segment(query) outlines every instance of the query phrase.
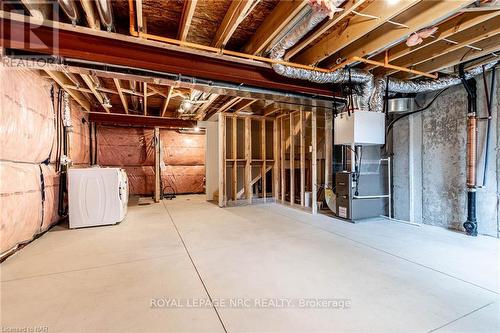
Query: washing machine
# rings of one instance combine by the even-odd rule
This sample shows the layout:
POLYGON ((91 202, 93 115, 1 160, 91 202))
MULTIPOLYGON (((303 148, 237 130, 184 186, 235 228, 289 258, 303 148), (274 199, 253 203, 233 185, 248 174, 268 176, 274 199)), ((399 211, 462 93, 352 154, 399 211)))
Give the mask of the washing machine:
POLYGON ((71 168, 68 172, 68 184, 69 228, 77 228, 115 224, 121 222, 125 217, 127 212, 128 194, 128 180, 126 172, 120 168, 111 168, 94 167, 90 168, 71 168))

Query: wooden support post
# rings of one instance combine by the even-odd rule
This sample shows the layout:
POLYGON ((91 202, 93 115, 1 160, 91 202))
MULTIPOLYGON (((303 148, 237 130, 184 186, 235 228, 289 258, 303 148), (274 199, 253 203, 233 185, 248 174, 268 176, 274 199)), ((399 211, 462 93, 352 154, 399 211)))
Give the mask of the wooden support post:
POLYGON ((232 120, 232 139, 231 137, 232 143, 232 156, 233 162, 232 167, 232 195, 233 201, 237 201, 237 194, 238 190, 237 185, 237 117, 233 117, 232 120))
POLYGON ((312 113, 312 213, 317 215, 317 117, 316 110, 313 110, 312 113))
POLYGON ((283 117, 279 119, 280 123, 280 150, 281 160, 280 158, 281 166, 281 201, 285 203, 286 187, 285 179, 286 171, 285 166, 286 152, 285 131, 285 127, 284 117, 283 117))
POLYGON ((305 120, 304 111, 300 111, 299 113, 300 121, 300 200, 301 206, 305 206, 305 120))
POLYGON ((219 152, 218 150, 219 158, 219 192, 218 203, 219 207, 226 207, 225 188, 225 176, 226 166, 225 159, 226 161, 225 154, 226 139, 225 126, 225 117, 223 113, 218 114, 219 144, 219 152))
POLYGON ((278 141, 279 139, 279 135, 278 120, 274 118, 273 123, 273 158, 274 162, 273 173, 273 195, 276 201, 278 199, 279 195, 279 164, 280 160, 279 155, 279 145, 278 141))
POLYGON ((161 146, 160 137, 160 131, 159 127, 155 127, 154 130, 154 138, 155 160, 155 189, 154 200, 157 204, 160 200, 161 182, 161 181, 160 158, 161 160, 160 151, 160 144, 161 146))
POLYGON ((248 204, 252 204, 252 188, 251 184, 252 178, 252 169, 251 164, 252 156, 251 133, 251 118, 246 116, 245 121, 245 158, 246 162, 245 169, 245 191, 248 204))
POLYGON ((290 197, 290 204, 293 206, 295 203, 295 146, 294 133, 295 129, 294 118, 294 113, 291 113, 290 116, 290 139, 289 137, 290 143, 290 197))
POLYGON ((333 116, 331 112, 325 110, 325 183, 325 187, 332 188, 332 159, 333 139, 332 135, 333 123, 333 116))
POLYGON ((263 118, 261 121, 261 154, 262 162, 261 175, 262 195, 263 201, 266 202, 267 191, 266 189, 267 185, 266 178, 266 128, 266 120, 263 118))

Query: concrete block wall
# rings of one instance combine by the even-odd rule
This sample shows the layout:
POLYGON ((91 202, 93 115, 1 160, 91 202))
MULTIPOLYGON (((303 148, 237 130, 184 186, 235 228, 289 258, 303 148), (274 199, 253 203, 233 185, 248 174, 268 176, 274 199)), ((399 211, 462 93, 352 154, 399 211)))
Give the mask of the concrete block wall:
MULTIPOLYGON (((462 84, 449 89, 439 97, 428 110, 411 116, 398 122, 393 129, 393 149, 394 159, 393 166, 394 216, 399 219, 460 230, 466 218, 466 129, 467 95, 462 84)), ((499 127, 500 121, 498 116, 500 89, 500 75, 497 75, 493 103, 493 117, 490 135, 489 159, 487 169, 487 182, 485 188, 478 189, 477 200, 478 231, 482 234, 498 237, 500 229, 500 216, 499 203, 500 165, 498 149, 500 145, 499 127)), ((485 148, 486 121, 478 121, 478 170, 477 177, 478 183, 482 185, 485 148)), ((476 77, 478 92, 478 112, 480 117, 486 116, 486 102, 482 77, 476 77)), ((423 97, 428 102, 435 93, 430 93, 423 97)), ((487 77, 488 87, 491 82, 491 73, 487 77)))

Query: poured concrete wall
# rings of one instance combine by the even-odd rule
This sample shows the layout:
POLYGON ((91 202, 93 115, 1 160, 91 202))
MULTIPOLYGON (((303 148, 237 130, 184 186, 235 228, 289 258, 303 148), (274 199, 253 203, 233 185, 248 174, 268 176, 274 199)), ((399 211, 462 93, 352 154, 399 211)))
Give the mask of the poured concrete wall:
MULTIPOLYGON (((467 95, 463 87, 459 85, 451 88, 436 99, 435 103, 426 111, 398 122, 393 129, 394 175, 394 213, 396 218, 449 228, 462 230, 462 225, 466 218, 467 209, 466 202, 466 127, 467 95)), ((499 230, 499 203, 500 163, 497 149, 500 145, 498 108, 500 89, 500 75, 497 75, 495 95, 493 102, 493 118, 492 122, 486 187, 477 190, 477 212, 479 233, 497 237, 499 230)), ((482 185, 485 151, 485 143, 486 121, 479 121, 478 130, 478 183, 482 185)), ((478 97, 478 112, 480 117, 486 116, 486 105, 482 77, 477 77, 478 97)), ((434 94, 427 94, 427 102, 434 94)), ((487 80, 489 85, 491 81, 490 73, 487 80)))
MULTIPOLYGON (((8 252, 21 244, 28 242, 59 220, 58 209, 59 175, 56 169, 56 154, 58 147, 55 122, 57 118, 50 96, 52 83, 32 71, 20 69, 15 70, 2 67, 0 73, 0 254, 8 252)), ((87 117, 75 103, 71 103, 71 110, 73 129, 69 136, 69 155, 80 168, 88 165, 88 127, 87 117)), ((54 92, 57 97, 58 88, 54 85, 54 92)))

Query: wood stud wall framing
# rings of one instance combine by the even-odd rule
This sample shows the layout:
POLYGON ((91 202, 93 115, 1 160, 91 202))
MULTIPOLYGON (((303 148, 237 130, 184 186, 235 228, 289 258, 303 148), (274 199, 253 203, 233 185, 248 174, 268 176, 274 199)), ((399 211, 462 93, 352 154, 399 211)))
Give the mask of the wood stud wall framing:
POLYGON ((320 161, 331 154, 331 149, 326 148, 331 141, 331 132, 332 116, 326 116, 324 111, 293 111, 274 118, 258 116, 242 116, 226 113, 219 113, 219 206, 224 207, 230 205, 249 204, 269 201, 309 208, 313 213, 317 213, 317 197, 318 185, 331 178, 331 170, 326 170, 324 166, 331 164, 331 157, 326 161, 320 161), (310 199, 306 200, 306 192, 310 192, 310 199), (318 127, 318 112, 321 123, 318 127), (323 175, 320 180, 317 175, 323 175))

